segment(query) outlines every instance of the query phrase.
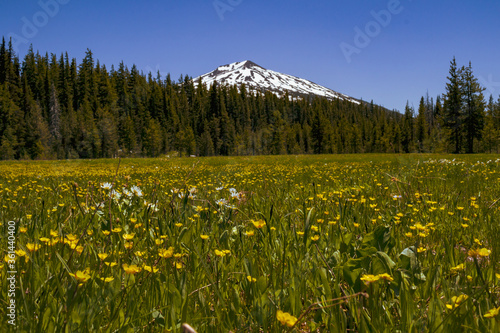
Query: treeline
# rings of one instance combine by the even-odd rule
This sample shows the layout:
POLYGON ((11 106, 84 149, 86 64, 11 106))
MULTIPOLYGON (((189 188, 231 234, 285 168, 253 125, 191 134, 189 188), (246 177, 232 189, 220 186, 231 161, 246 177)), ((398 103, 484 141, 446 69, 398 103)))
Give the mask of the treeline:
MULTIPOLYGON (((177 80, 140 73, 135 65, 129 68, 122 63, 116 68, 108 69, 93 58, 90 49, 79 64, 75 58, 70 59, 67 53, 59 56, 35 53, 31 48, 22 61, 15 54, 11 44, 3 40, 0 49, 0 159, 45 159, 94 158, 124 156, 158 156, 169 154, 209 156, 219 155, 293 154, 434 151, 452 151, 452 143, 444 133, 448 130, 442 116, 444 112, 439 99, 435 103, 428 99, 422 105, 422 116, 415 117, 408 106, 405 116, 370 103, 359 104, 338 100, 331 101, 321 98, 295 100, 286 95, 280 98, 271 93, 249 92, 245 87, 207 86, 195 83, 189 76, 182 76, 177 80)), ((495 138, 483 139, 477 149, 496 151, 498 147, 498 134, 495 138)), ((498 113, 498 103, 492 103, 495 110, 491 115, 498 113)), ((487 115, 485 128, 489 127, 487 115)))
POLYGON ((443 103, 439 95, 435 104, 428 98, 421 98, 417 113, 410 106, 406 106, 403 123, 403 132, 412 133, 403 139, 403 152, 435 152, 468 153, 484 152, 489 153, 499 153, 500 147, 500 96, 496 102, 491 95, 487 103, 483 94, 485 89, 481 87, 473 73, 471 63, 467 66, 458 67, 455 58, 450 63, 449 76, 447 77, 446 92, 443 96, 443 103))

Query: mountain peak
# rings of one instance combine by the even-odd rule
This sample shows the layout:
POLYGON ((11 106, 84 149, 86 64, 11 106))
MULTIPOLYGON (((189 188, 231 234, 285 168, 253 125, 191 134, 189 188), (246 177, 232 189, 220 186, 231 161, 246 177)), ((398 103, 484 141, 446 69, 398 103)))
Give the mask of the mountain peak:
POLYGON ((236 62, 220 66, 214 71, 222 72, 231 71, 239 69, 246 69, 259 68, 264 70, 266 69, 262 67, 250 60, 244 60, 246 61, 236 62))
POLYGON ((308 80, 266 69, 250 60, 242 61, 220 66, 211 72, 194 79, 195 84, 201 78, 202 83, 209 86, 214 82, 223 85, 238 85, 245 84, 250 90, 254 90, 262 92, 269 91, 281 97, 286 93, 292 97, 301 98, 311 96, 318 96, 325 97, 329 99, 336 99, 347 100, 359 104, 360 102, 353 98, 319 85, 308 80))

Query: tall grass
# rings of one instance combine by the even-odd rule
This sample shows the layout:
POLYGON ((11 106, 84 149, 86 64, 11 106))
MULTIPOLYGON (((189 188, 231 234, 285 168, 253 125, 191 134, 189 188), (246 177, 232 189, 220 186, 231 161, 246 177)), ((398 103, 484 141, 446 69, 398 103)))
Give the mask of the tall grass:
MULTIPOLYGON (((305 156, 172 159, 138 159, 116 160, 46 162, 9 162, 0 164, 0 208, 1 230, 0 247, 7 255, 7 221, 16 221, 17 271, 17 331, 36 332, 101 331, 105 332, 178 331, 186 321, 199 332, 281 332, 285 331, 372 332, 448 332, 453 331, 498 332, 500 283, 500 224, 500 161, 491 156, 383 155, 343 155, 339 156, 305 156)), ((0 312, 6 318, 7 265, 3 264, 0 278, 2 306, 0 312)), ((5 319, 0 322, 0 330, 12 329, 5 319)))

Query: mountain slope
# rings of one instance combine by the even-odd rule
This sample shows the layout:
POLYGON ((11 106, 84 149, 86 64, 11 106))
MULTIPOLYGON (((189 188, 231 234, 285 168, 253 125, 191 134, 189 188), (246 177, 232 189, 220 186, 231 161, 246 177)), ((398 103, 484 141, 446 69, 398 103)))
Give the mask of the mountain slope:
POLYGON ((195 85, 201 77, 201 81, 209 87, 215 80, 218 84, 225 85, 240 85, 244 83, 250 89, 261 91, 270 91, 279 96, 284 95, 286 91, 290 96, 302 98, 313 95, 325 97, 329 99, 336 99, 347 100, 360 105, 360 101, 356 99, 322 86, 308 80, 266 69, 258 65, 251 61, 247 60, 242 62, 237 62, 230 64, 221 66, 211 72, 194 79, 195 85))

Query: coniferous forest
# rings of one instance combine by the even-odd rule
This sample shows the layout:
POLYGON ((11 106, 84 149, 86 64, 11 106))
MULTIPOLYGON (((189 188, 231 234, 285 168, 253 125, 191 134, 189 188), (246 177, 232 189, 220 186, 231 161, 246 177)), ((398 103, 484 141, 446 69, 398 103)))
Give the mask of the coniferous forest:
POLYGON ((274 94, 248 91, 245 87, 213 85, 209 87, 195 83, 190 76, 181 76, 176 82, 168 76, 164 78, 139 72, 135 65, 129 68, 122 62, 118 66, 109 68, 95 60, 92 52, 88 49, 81 63, 65 54, 40 55, 31 48, 21 61, 13 50, 12 44, 3 39, 0 49, 0 159, 55 159, 100 158, 123 156, 150 157, 179 155, 184 156, 350 153, 376 153, 445 152, 456 153, 499 152, 500 140, 500 98, 495 101, 492 96, 487 103, 470 66, 459 68, 453 58, 444 95, 435 98, 422 97, 417 110, 407 106, 403 115, 368 102, 359 104, 338 100, 331 101, 323 98, 294 99, 289 96, 278 97, 274 94))

